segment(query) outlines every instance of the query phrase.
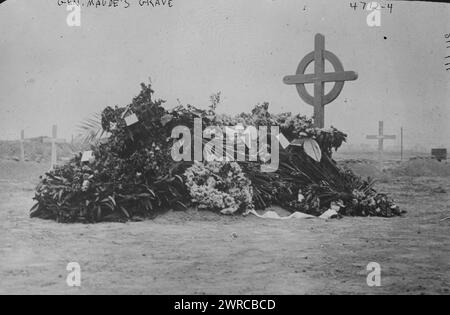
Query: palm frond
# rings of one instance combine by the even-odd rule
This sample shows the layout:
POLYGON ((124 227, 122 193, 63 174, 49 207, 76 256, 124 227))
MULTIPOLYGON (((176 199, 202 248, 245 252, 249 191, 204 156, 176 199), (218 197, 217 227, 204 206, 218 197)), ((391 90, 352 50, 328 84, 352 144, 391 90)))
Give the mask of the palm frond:
POLYGON ((104 135, 104 131, 102 127, 101 119, 101 115, 99 113, 95 113, 89 118, 81 122, 78 128, 81 134, 81 138, 84 144, 92 144, 98 140, 104 135))

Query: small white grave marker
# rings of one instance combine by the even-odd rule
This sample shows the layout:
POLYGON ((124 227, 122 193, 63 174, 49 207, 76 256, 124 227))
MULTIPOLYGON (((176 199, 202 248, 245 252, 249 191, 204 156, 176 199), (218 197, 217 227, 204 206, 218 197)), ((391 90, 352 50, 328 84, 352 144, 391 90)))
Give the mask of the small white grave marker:
POLYGON ((290 145, 294 146, 303 147, 304 142, 305 144, 305 139, 294 139, 291 143, 290 145))
POLYGON ((90 162, 91 160, 95 159, 95 157, 93 153, 93 151, 84 151, 81 160, 82 163, 86 162, 90 162))
POLYGON ((276 137, 278 140, 281 146, 285 149, 288 147, 289 147, 290 143, 286 137, 281 133, 276 136, 276 137))
POLYGON ((57 125, 53 125, 52 130, 52 138, 48 139, 44 139, 44 142, 47 143, 51 143, 52 147, 51 160, 51 170, 53 170, 55 165, 57 164, 57 143, 64 143, 66 142, 65 139, 58 139, 57 136, 57 125))
POLYGON ((139 120, 138 119, 136 115, 134 114, 131 115, 126 117, 125 116, 125 121, 128 127, 133 125, 137 123, 138 123, 139 120))

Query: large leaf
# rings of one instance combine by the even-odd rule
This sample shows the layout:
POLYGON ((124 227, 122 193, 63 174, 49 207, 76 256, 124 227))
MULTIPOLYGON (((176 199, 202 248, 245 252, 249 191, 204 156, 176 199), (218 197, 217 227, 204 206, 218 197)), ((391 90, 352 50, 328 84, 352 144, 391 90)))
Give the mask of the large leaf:
POLYGON ((30 213, 30 217, 32 218, 37 217, 41 208, 39 203, 37 203, 31 208, 30 213))
POLYGON ((310 157, 317 162, 320 162, 322 158, 322 152, 319 145, 318 144, 314 139, 306 139, 304 142, 303 147, 306 154, 310 157))
POLYGON ((131 218, 130 214, 123 206, 119 206, 119 207, 121 210, 129 220, 131 218))
POLYGON ((176 211, 187 211, 187 206, 183 203, 179 201, 178 201, 172 205, 172 208, 176 211))
POLYGON ((81 132, 82 136, 82 140, 84 144, 91 144, 95 142, 97 140, 101 139, 104 134, 104 131, 102 127, 101 120, 101 114, 97 113, 96 113, 92 115, 92 117, 85 120, 81 122, 78 128, 81 132))
POLYGON ((161 123, 164 127, 165 126, 170 122, 172 121, 174 117, 172 115, 168 114, 166 115, 164 115, 161 119, 161 123))

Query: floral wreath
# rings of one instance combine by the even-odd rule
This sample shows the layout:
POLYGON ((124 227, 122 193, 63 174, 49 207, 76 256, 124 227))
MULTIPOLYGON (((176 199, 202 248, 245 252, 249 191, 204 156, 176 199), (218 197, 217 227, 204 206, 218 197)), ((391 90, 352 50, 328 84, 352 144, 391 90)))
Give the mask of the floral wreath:
POLYGON ((198 205, 199 209, 218 211, 224 214, 232 214, 239 211, 245 211, 253 208, 253 191, 250 180, 246 177, 238 163, 232 162, 211 161, 203 163, 197 162, 185 172, 186 181, 186 185, 189 191, 193 203, 198 205))

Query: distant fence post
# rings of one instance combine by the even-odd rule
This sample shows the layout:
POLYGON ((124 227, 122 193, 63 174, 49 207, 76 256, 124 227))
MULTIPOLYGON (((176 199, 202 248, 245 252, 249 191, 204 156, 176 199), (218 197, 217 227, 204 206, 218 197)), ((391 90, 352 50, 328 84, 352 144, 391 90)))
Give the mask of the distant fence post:
POLYGON ((20 158, 21 162, 24 162, 25 160, 24 143, 24 130, 21 130, 20 143, 20 158))
POLYGON ((404 142, 403 144, 404 130, 402 126, 401 128, 401 161, 403 161, 404 151, 404 142))
POLYGON ((30 142, 29 140, 25 140, 25 134, 24 130, 21 130, 20 135, 20 141, 19 139, 20 145, 20 160, 21 162, 25 162, 25 154, 24 143, 26 143, 30 142))

